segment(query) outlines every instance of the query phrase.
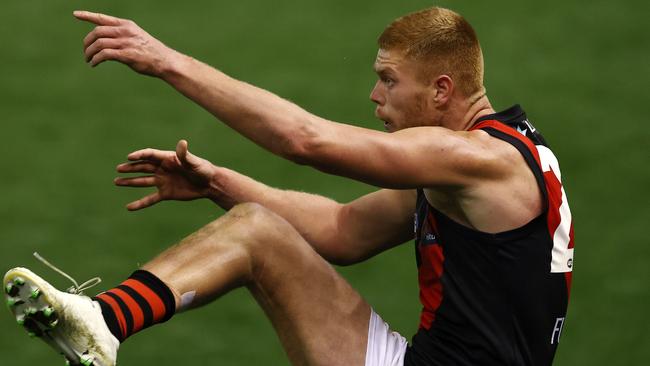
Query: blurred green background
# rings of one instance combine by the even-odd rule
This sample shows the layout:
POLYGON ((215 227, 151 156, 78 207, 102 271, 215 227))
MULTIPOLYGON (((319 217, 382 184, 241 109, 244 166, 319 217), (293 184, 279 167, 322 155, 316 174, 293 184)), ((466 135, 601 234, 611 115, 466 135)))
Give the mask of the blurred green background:
MULTIPOLYGON (((3 1, 0 5, 0 254, 0 271, 19 265, 31 267, 64 288, 66 281, 34 260, 30 254, 36 250, 80 280, 100 274, 103 278, 102 290, 123 280, 135 267, 224 212, 207 201, 163 203, 139 213, 128 213, 123 206, 146 192, 113 187, 114 168, 131 151, 145 147, 172 149, 179 138, 188 138, 192 151, 216 163, 238 170, 273 186, 316 192, 345 202, 374 189, 275 158, 229 130, 160 81, 138 75, 115 63, 92 69, 83 63, 81 41, 91 26, 75 21, 70 13, 77 8, 101 11, 136 20, 142 27, 171 46, 215 66, 236 77, 267 88, 324 117, 381 130, 368 95, 375 79, 371 66, 376 52, 376 37, 394 17, 432 5, 432 1, 315 1, 263 0, 167 2, 153 1, 3 1)), ((520 102, 538 128, 543 131, 560 160, 576 226, 576 264, 568 319, 556 359, 556 365, 650 365, 650 289, 649 242, 644 231, 650 223, 648 204, 650 136, 645 125, 650 69, 650 32, 646 23, 650 7, 645 1, 506 1, 436 1, 463 14, 476 28, 486 56, 486 87, 497 110, 520 102)), ((184 314, 125 342, 119 358, 121 365, 174 365, 194 363, 221 365, 287 365, 287 361, 271 326, 246 291, 237 290, 208 307, 184 314)), ((417 328, 419 310, 413 253, 410 242, 362 264, 339 270, 394 328, 410 338, 417 328)), ((0 314, 0 365, 58 365, 64 361, 36 340, 30 340, 7 313, 0 314)))

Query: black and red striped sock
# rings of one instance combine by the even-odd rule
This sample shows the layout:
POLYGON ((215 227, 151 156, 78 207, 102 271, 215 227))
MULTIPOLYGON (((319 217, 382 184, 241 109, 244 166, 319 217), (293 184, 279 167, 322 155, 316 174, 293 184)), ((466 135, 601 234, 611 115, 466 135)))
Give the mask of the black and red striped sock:
POLYGON ((100 304, 103 316, 111 332, 121 343, 131 335, 155 324, 167 321, 175 314, 175 299, 171 290, 161 280, 151 273, 143 270, 136 270, 128 279, 118 286, 92 298, 100 304))

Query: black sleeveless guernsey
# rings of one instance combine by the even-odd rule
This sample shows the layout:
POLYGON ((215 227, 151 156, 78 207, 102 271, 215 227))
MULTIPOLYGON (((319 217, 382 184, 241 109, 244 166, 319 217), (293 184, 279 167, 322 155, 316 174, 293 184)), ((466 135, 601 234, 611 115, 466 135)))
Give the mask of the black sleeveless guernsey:
POLYGON ((566 316, 573 263, 573 228, 571 214, 562 184, 558 162, 541 135, 527 119, 523 110, 517 105, 508 110, 480 118, 472 129, 479 129, 514 146, 523 156, 535 176, 543 196, 544 209, 542 214, 522 227, 506 232, 492 234, 476 231, 454 221, 435 209, 427 200, 422 190, 418 190, 415 224, 416 238, 415 243, 422 310, 419 329, 405 355, 405 366, 444 365, 551 365, 559 341, 566 316))

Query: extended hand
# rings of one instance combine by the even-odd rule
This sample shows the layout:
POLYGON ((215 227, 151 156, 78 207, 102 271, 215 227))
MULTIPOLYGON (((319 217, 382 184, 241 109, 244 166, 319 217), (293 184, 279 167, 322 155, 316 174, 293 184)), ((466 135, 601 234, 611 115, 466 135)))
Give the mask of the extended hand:
POLYGON ((93 67, 107 60, 114 60, 126 64, 137 72, 153 76, 160 76, 179 54, 146 32, 131 20, 123 19, 103 14, 84 11, 74 11, 74 16, 78 19, 97 25, 83 40, 85 58, 93 67))
POLYGON ((128 155, 129 162, 118 165, 116 170, 120 173, 145 173, 150 175, 126 178, 122 177, 115 178, 115 184, 119 186, 142 187, 157 187, 157 191, 127 205, 127 209, 133 211, 148 207, 164 200, 191 200, 206 197, 210 185, 210 181, 218 169, 208 161, 192 154, 188 150, 188 143, 184 139, 177 143, 176 151, 164 151, 153 149, 145 149, 136 151, 128 155))

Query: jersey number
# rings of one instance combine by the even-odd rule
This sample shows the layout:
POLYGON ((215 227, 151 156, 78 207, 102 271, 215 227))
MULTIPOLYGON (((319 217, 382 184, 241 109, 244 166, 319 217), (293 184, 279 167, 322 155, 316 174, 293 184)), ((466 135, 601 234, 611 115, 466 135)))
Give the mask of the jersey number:
POLYGON ((541 165, 544 175, 553 174, 556 179, 547 179, 547 189, 550 195, 549 200, 550 203, 549 210, 555 210, 550 214, 555 217, 555 221, 559 218, 559 222, 551 222, 549 229, 553 241, 551 268, 551 273, 563 273, 572 271, 573 263, 573 248, 571 234, 572 218, 566 194, 561 182, 561 175, 558 161, 550 149, 542 145, 536 145, 540 157, 541 165), (554 193, 557 197, 551 197, 554 193))

